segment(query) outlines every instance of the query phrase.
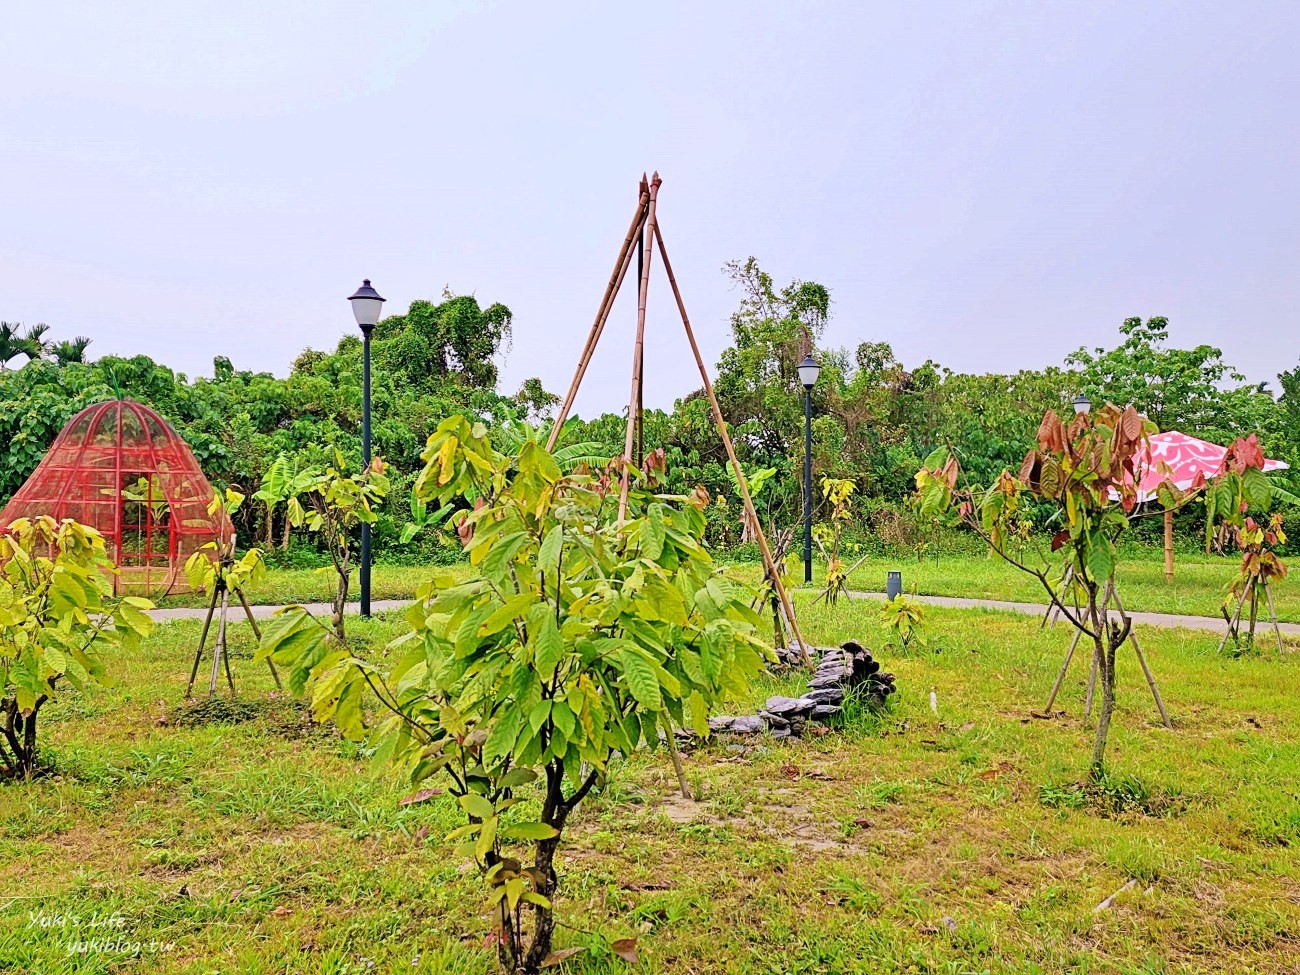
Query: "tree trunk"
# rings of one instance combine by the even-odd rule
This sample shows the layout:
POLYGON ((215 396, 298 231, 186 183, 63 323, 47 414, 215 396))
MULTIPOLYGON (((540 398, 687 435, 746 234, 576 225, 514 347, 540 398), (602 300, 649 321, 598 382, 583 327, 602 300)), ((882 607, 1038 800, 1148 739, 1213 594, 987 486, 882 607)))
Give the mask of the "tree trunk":
POLYGON ((292 523, 286 512, 286 514, 281 546, 281 551, 287 551, 289 547, 291 535, 292 523))
POLYGON ((349 590, 349 563, 345 558, 338 570, 338 584, 333 605, 332 621, 336 635, 340 641, 346 642, 344 616, 349 590))
POLYGON ((266 545, 268 550, 274 547, 274 536, 273 513, 272 505, 269 502, 266 506, 266 545))
MULTIPOLYGON (((553 903, 551 908, 544 908, 534 904, 534 929, 528 950, 523 960, 522 971, 527 975, 535 975, 540 972, 542 963, 550 953, 555 926, 554 913, 554 899, 558 885, 554 865, 554 856, 560 841, 558 837, 538 842, 534 866, 545 882, 537 891, 553 903)), ((562 820, 556 827, 562 829, 562 820)))
POLYGON ((1115 703, 1115 676, 1116 648, 1113 644, 1114 635, 1107 626, 1097 640, 1098 657, 1100 665, 1099 674, 1102 692, 1097 731, 1095 737, 1091 764, 1093 775, 1098 777, 1104 768, 1104 759, 1108 734, 1115 703))

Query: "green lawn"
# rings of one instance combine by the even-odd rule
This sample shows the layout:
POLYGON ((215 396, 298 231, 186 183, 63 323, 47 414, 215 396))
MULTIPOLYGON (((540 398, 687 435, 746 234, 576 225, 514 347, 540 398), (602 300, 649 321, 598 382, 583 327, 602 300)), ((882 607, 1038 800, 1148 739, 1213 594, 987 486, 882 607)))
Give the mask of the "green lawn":
MULTIPOLYGON (((332 567, 320 569, 269 569, 266 579, 258 585, 248 587, 247 594, 250 602, 256 604, 280 604, 300 602, 327 602, 333 599, 337 584, 337 576, 332 567)), ((426 581, 436 572, 442 573, 469 572, 468 564, 436 569, 422 566, 397 566, 380 564, 372 568, 372 600, 412 598, 417 586, 426 581)), ((204 594, 184 593, 155 600, 160 606, 207 606, 207 598, 204 594)), ((351 572, 349 599, 355 602, 359 597, 359 572, 351 572)))
MULTIPOLYGON (((967 555, 920 559, 913 557, 872 557, 849 578, 851 588, 883 592, 888 570, 901 569, 905 591, 927 594, 1045 603, 1047 598, 1039 581, 996 557, 967 555)), ((1174 582, 1164 581, 1162 553, 1155 549, 1124 552, 1118 572, 1119 590, 1126 610, 1219 617, 1229 583, 1237 575, 1239 559, 1180 553, 1176 561, 1174 582)), ((1278 617, 1283 621, 1300 622, 1300 587, 1284 581, 1273 589, 1278 617)), ((818 565, 815 577, 820 579, 824 570, 818 565)), ((1266 618, 1267 610, 1261 603, 1261 617, 1266 618)))
MULTIPOLYGON (((685 756, 700 803, 677 799, 666 756, 641 754, 617 765, 606 788, 580 809, 562 854, 561 945, 595 945, 561 971, 711 973, 1294 973, 1300 960, 1300 701, 1300 654, 1219 657, 1213 635, 1181 631, 1141 631, 1177 730, 1161 728, 1132 656, 1123 655, 1110 784, 1106 792, 1078 792, 1091 736, 1080 715, 1086 668, 1078 661, 1052 720, 1034 719, 1058 667, 1068 634, 1010 614, 933 609, 927 617, 938 652, 885 660, 901 687, 891 712, 803 742, 769 742, 747 756, 714 742, 685 756), (642 961, 634 970, 600 950, 602 939, 637 935, 642 961), (1109 910, 1095 911, 1104 898, 1123 889, 1109 910)), ((439 840, 457 817, 447 798, 401 807, 402 785, 370 776, 362 749, 305 723, 298 705, 271 694, 269 676, 252 662, 246 627, 234 627, 241 723, 228 705, 186 709, 180 699, 198 627, 182 622, 160 627, 140 654, 113 666, 120 683, 52 706, 47 729, 58 777, 0 787, 0 969, 51 975, 64 972, 234 973, 495 972, 479 886, 439 840), (69 954, 68 945, 94 938, 100 950, 69 954)), ((854 637, 879 645, 875 614, 860 602, 803 611, 808 636, 823 643, 854 637)), ((380 618, 353 624, 364 653, 378 654, 401 624, 380 618)), ((767 682, 744 707, 800 685, 795 678, 767 682)))

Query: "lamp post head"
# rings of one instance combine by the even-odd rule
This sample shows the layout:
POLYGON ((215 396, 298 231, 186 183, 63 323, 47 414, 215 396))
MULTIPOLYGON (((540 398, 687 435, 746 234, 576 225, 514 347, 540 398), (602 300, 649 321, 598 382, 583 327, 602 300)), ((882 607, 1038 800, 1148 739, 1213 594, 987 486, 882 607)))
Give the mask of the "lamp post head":
POLYGON ((820 365, 813 359, 811 355, 807 355, 797 366, 797 370, 801 384, 809 391, 815 386, 821 370, 820 365))
POLYGON ((1084 394, 1080 393, 1076 397, 1073 403, 1074 409, 1076 414, 1084 414, 1089 412, 1092 404, 1084 394))
POLYGON ((352 305, 355 320, 363 332, 367 332, 377 324, 384 300, 372 286, 369 279, 365 279, 360 287, 348 298, 352 305))

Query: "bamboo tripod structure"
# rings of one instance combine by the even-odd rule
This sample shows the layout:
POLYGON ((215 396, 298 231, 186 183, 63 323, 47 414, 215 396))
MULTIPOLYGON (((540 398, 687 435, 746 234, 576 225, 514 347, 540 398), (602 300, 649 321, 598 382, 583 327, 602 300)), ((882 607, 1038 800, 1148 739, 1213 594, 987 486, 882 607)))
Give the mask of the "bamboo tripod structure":
POLYGON ((1230 636, 1236 636, 1245 600, 1250 599, 1250 609, 1248 642, 1253 644, 1258 612, 1258 589, 1262 586, 1266 595, 1267 603, 1278 646, 1279 659, 1284 655, 1283 639, 1275 609, 1270 585, 1256 576, 1242 591, 1233 615, 1229 620, 1228 626, 1220 643, 1216 649, 1216 653, 1222 652, 1230 636))
MULTIPOLYGON (((224 662, 225 674, 231 694, 235 693, 226 640, 229 599, 231 591, 220 574, 213 585, 212 594, 186 690, 186 699, 190 698, 213 618, 219 606, 220 610, 208 695, 210 700, 215 694, 221 668, 224 662)), ((241 590, 235 590, 235 594, 241 604, 256 639, 260 641, 260 631, 250 606, 241 590)), ((273 662, 268 658, 268 664, 277 688, 283 690, 282 684, 273 662)))
MULTIPOLYGON (((1132 644, 1165 727, 1172 730, 1173 726, 1168 715, 1154 677, 1134 631, 1130 628, 1126 640, 1132 644)), ((1075 633, 1042 714, 1048 715, 1065 678, 1070 662, 1083 634, 1077 627, 1075 633)), ((1120 612, 1124 612, 1117 588, 1113 582, 1108 582, 1099 610, 1105 627, 1109 625, 1109 606, 1112 601, 1120 612)), ((1086 697, 1085 718, 1090 718, 1098 669, 1098 661, 1094 652, 1086 697)), ((1050 610, 1045 622, 1051 622, 1052 614, 1050 610)))
POLYGON ((572 406, 635 253, 639 281, 636 336, 633 350, 631 388, 621 474, 618 517, 621 523, 626 519, 632 468, 641 466, 643 446, 643 379, 645 323, 651 264, 656 245, 719 432, 735 476, 747 517, 753 522, 764 566, 798 646, 803 663, 811 669, 811 659, 795 618, 793 604, 781 578, 757 514, 748 485, 691 326, 685 304, 671 267, 657 217, 657 199, 661 180, 657 171, 651 179, 641 178, 639 200, 579 360, 575 374, 553 426, 546 448, 552 452, 572 406))

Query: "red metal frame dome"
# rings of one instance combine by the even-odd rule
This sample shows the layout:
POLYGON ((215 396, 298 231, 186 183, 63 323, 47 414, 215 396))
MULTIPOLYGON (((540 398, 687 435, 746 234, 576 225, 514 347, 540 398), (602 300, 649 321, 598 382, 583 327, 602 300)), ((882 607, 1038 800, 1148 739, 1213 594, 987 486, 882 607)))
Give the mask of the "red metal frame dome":
POLYGON ((75 416, 58 436, 40 464, 0 514, 0 528, 20 518, 45 515, 89 525, 105 536, 110 554, 121 571, 118 588, 151 594, 186 589, 183 570, 186 559, 209 542, 227 543, 235 534, 226 512, 207 513, 214 492, 188 446, 157 412, 131 400, 115 400, 92 405, 75 416))

